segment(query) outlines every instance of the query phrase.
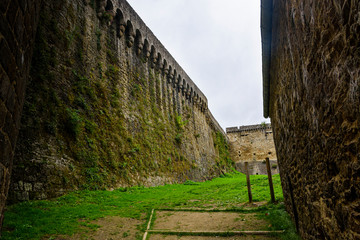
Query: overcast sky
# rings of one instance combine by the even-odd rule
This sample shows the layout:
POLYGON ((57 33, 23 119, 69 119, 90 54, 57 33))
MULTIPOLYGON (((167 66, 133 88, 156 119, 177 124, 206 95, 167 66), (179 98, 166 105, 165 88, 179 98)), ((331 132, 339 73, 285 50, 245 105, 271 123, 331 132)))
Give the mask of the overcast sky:
POLYGON ((263 118, 261 60, 260 15, 260 0, 127 0, 165 47, 187 73, 194 82, 207 97, 210 110, 223 128, 244 125, 259 124, 264 121, 269 122, 263 118))

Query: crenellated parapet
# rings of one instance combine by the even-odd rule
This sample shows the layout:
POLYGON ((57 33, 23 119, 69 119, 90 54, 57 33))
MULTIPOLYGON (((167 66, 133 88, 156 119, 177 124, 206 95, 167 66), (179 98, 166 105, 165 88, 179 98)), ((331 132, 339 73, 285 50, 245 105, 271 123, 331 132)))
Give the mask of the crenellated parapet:
POLYGON ((159 72, 167 79, 167 83, 177 90, 177 92, 182 94, 190 103, 195 105, 204 113, 208 108, 208 104, 206 96, 201 91, 176 61, 152 32, 146 25, 126 0, 101 0, 98 9, 98 17, 106 20, 110 26, 115 28, 117 39, 124 39, 128 48, 134 48, 136 55, 150 65, 150 67, 159 72))
POLYGON ((257 125, 249 125, 237 127, 232 127, 226 128, 226 132, 228 133, 241 132, 246 132, 259 131, 270 130, 271 128, 271 124, 259 124, 257 125))

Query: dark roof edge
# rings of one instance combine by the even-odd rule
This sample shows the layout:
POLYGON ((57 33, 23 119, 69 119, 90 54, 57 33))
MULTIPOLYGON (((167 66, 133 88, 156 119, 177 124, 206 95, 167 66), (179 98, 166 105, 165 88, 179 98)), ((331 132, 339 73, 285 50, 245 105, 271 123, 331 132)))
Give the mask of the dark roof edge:
POLYGON ((272 22, 273 4, 273 0, 261 0, 261 28, 262 50, 262 61, 263 83, 263 113, 265 118, 269 118, 269 113, 270 91, 270 74, 271 52, 272 30, 272 22))

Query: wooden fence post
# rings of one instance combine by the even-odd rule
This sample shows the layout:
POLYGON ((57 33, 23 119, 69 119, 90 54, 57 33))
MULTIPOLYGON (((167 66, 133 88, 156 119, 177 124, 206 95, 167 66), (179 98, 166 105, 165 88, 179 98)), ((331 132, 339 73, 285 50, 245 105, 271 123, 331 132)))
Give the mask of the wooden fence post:
POLYGON ((248 162, 245 162, 245 168, 247 183, 248 192, 249 202, 250 203, 252 202, 252 198, 251 187, 250 178, 248 168, 248 162))
POLYGON ((266 162, 268 177, 269 184, 270 188, 271 200, 274 204, 275 201, 275 198, 273 186, 272 177, 270 165, 269 158, 266 158, 266 162))

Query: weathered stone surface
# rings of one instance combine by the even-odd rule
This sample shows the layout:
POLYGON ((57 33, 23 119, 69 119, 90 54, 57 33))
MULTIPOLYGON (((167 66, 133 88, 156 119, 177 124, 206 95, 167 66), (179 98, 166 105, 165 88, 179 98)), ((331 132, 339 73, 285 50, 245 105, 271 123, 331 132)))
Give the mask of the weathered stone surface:
POLYGON ((227 128, 226 133, 229 139, 230 152, 231 158, 234 162, 245 161, 262 161, 268 158, 272 160, 276 160, 276 152, 273 137, 271 125, 267 124, 266 126, 261 125, 241 126, 239 130, 237 127, 227 128))
POLYGON ((272 174, 279 174, 278 170, 276 152, 273 138, 272 129, 270 124, 264 125, 260 124, 258 125, 251 125, 238 127, 234 127, 226 128, 226 133, 229 140, 229 150, 231 159, 236 163, 235 166, 237 171, 245 173, 245 162, 249 162, 249 168, 248 170, 250 175, 266 175, 267 171, 265 161, 266 158, 270 158, 271 164, 272 174))
POLYGON ((216 176, 226 171, 232 164, 227 152, 226 137, 223 131, 207 107, 207 99, 130 6, 126 1, 99 1, 67 0, 63 1, 51 0, 43 3, 40 16, 26 97, 17 147, 9 200, 13 201, 50 198, 59 196, 69 191, 80 189, 113 189, 119 187, 138 185, 153 186, 169 183, 183 182, 188 179, 202 181, 216 176), (172 76, 177 79, 176 83, 167 80, 172 76), (118 34, 122 30, 125 35, 118 34))
POLYGON ((304 239, 358 239, 359 233, 357 214, 359 210, 360 177, 358 169, 360 158, 359 152, 360 142, 360 47, 360 23, 359 19, 360 5, 357 1, 327 1, 273 0, 272 41, 270 79, 270 114, 273 130, 286 206, 304 239))
MULTIPOLYGON (((246 173, 245 166, 245 162, 248 162, 248 171, 250 175, 267 175, 267 173, 266 160, 260 161, 255 161, 244 161, 236 162, 235 164, 235 168, 236 170, 245 174, 246 173)), ((272 174, 279 174, 279 171, 278 164, 277 160, 270 160, 270 170, 272 174)))

